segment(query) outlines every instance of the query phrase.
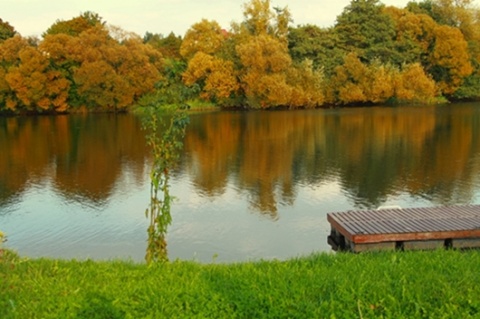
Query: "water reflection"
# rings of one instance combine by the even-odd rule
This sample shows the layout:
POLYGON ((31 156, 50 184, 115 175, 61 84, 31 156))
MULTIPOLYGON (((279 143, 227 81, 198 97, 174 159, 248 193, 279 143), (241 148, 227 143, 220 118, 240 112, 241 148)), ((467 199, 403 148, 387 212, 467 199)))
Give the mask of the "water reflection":
MULTIPOLYGON (((251 208, 275 218, 279 205, 291 205, 295 200, 299 186, 320 184, 337 179, 346 195, 351 199, 356 207, 369 208, 378 207, 390 195, 403 191, 442 204, 471 201, 478 183, 480 145, 479 140, 480 112, 473 104, 454 107, 381 108, 294 112, 211 113, 192 116, 187 132, 181 170, 187 172, 199 193, 213 198, 225 192, 229 183, 233 183, 238 192, 247 196, 251 208)), ((114 186, 127 166, 139 184, 143 180, 149 155, 140 121, 131 115, 101 115, 13 118, 0 118, 0 176, 0 205, 4 205, 24 191, 28 184, 42 184, 47 179, 51 180, 56 190, 66 198, 76 201, 88 200, 97 206, 108 200, 114 186)))
MULTIPOLYGON (((174 205, 173 221, 167 239, 174 260, 176 251, 191 257, 195 252, 208 246, 209 261, 213 253, 231 254, 233 261, 256 256, 290 256, 317 248, 323 231, 325 237, 329 231, 325 216, 327 212, 357 208, 375 208, 384 204, 396 204, 404 207, 480 203, 480 109, 475 103, 443 107, 367 108, 335 110, 256 112, 223 112, 191 115, 178 168, 172 174, 173 194, 180 199, 174 205)), ((151 157, 139 119, 131 115, 97 115, 85 115, 0 118, 0 228, 9 235, 9 244, 27 247, 27 254, 58 245, 65 245, 65 250, 59 247, 53 252, 63 256, 78 256, 69 250, 104 253, 128 249, 133 254, 140 250, 139 260, 143 260, 147 225, 142 211, 148 199, 151 157)))
POLYGON ((2 152, 0 159, 0 206, 16 195, 21 193, 30 185, 44 185, 48 181, 52 183, 54 188, 68 200, 77 201, 88 201, 95 205, 100 205, 108 200, 113 188, 125 168, 134 173, 133 177, 139 181, 143 179, 146 148, 144 135, 136 118, 126 115, 76 115, 72 116, 49 116, 0 118, 0 148, 2 152))
POLYGON ((439 204, 471 201, 476 183, 472 180, 478 176, 478 156, 480 149, 478 138, 479 111, 473 107, 379 108, 299 112, 217 113, 193 117, 186 139, 186 151, 188 155, 185 166, 189 171, 197 188, 206 195, 213 197, 223 193, 227 184, 232 182, 240 192, 248 193, 252 207, 275 218, 278 205, 292 205, 300 185, 316 185, 330 181, 333 177, 339 180, 347 196, 360 208, 375 208, 385 201, 387 197, 403 191, 426 198, 439 204))

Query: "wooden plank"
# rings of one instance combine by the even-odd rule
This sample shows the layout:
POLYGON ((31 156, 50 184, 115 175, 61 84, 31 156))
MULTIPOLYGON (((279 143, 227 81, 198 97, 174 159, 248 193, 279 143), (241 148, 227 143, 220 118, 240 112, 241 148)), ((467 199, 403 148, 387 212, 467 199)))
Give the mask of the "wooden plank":
POLYGON ((352 235, 351 238, 352 242, 357 243, 372 243, 386 241, 402 241, 421 240, 425 240, 457 238, 480 237, 480 229, 478 230, 458 230, 452 231, 430 232, 422 232, 400 233, 374 234, 368 234, 352 235))
POLYGON ((345 224, 339 222, 334 215, 327 214, 327 221, 332 225, 330 226, 334 228, 346 238, 350 240, 352 240, 352 233, 350 229, 348 231, 343 225, 345 224))
POLYGON ((388 242, 438 240, 468 238, 480 238, 480 206, 467 205, 465 206, 420 208, 355 211, 328 213, 327 218, 332 226, 340 232, 343 236, 354 244, 366 244, 388 242))

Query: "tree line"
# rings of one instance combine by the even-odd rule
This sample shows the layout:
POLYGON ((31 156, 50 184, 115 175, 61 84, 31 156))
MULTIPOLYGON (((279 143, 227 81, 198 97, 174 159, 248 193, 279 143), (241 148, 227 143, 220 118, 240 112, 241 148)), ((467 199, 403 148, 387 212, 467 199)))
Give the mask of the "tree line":
POLYGON ((0 111, 13 113, 91 111, 124 111, 133 105, 186 103, 197 100, 212 103, 222 107, 263 108, 310 108, 341 105, 396 103, 432 103, 438 101, 462 99, 478 99, 480 95, 480 13, 471 0, 428 0, 408 3, 405 8, 386 6, 378 0, 352 0, 337 18, 333 26, 325 28, 314 25, 294 25, 288 8, 272 7, 269 0, 251 0, 243 4, 243 21, 232 23, 227 30, 214 20, 204 19, 192 25, 182 38, 172 33, 167 36, 147 32, 144 37, 110 26, 96 13, 86 12, 69 20, 58 20, 42 34, 42 39, 20 36, 10 24, 0 19, 0 111))

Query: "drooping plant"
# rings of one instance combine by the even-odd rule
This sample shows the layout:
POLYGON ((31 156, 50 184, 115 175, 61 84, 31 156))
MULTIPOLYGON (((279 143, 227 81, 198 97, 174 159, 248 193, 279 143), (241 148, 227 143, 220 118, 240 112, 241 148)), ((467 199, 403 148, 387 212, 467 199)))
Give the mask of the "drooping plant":
POLYGON ((171 205, 174 199, 170 194, 170 184, 171 171, 177 163, 179 158, 179 152, 183 145, 182 141, 184 136, 186 127, 189 122, 189 118, 185 110, 175 107, 164 109, 160 111, 153 107, 149 107, 145 118, 144 125, 148 132, 146 137, 147 143, 151 148, 153 159, 150 175, 150 203, 144 214, 150 221, 148 229, 148 241, 145 258, 147 263, 162 261, 168 261, 166 234, 167 229, 172 220, 171 213, 171 205))

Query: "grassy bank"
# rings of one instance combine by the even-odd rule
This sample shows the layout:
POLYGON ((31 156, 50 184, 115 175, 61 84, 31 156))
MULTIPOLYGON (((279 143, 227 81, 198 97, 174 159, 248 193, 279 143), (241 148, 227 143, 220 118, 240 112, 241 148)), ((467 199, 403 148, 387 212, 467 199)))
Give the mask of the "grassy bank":
POLYGON ((321 254, 282 262, 278 261, 231 264, 202 264, 181 261, 150 266, 118 261, 104 262, 39 259, 31 260, 18 258, 9 253, 0 258, 0 318, 383 318, 478 318, 480 314, 480 251, 436 251, 432 252, 400 252, 361 254, 321 254))
MULTIPOLYGON (((189 100, 181 105, 175 104, 161 104, 160 109, 174 109, 179 107, 183 107, 190 113, 200 112, 213 111, 218 111, 222 108, 213 103, 209 102, 205 102, 198 100, 189 100)), ((137 115, 141 115, 145 114, 145 106, 139 105, 133 105, 129 111, 137 115)))

